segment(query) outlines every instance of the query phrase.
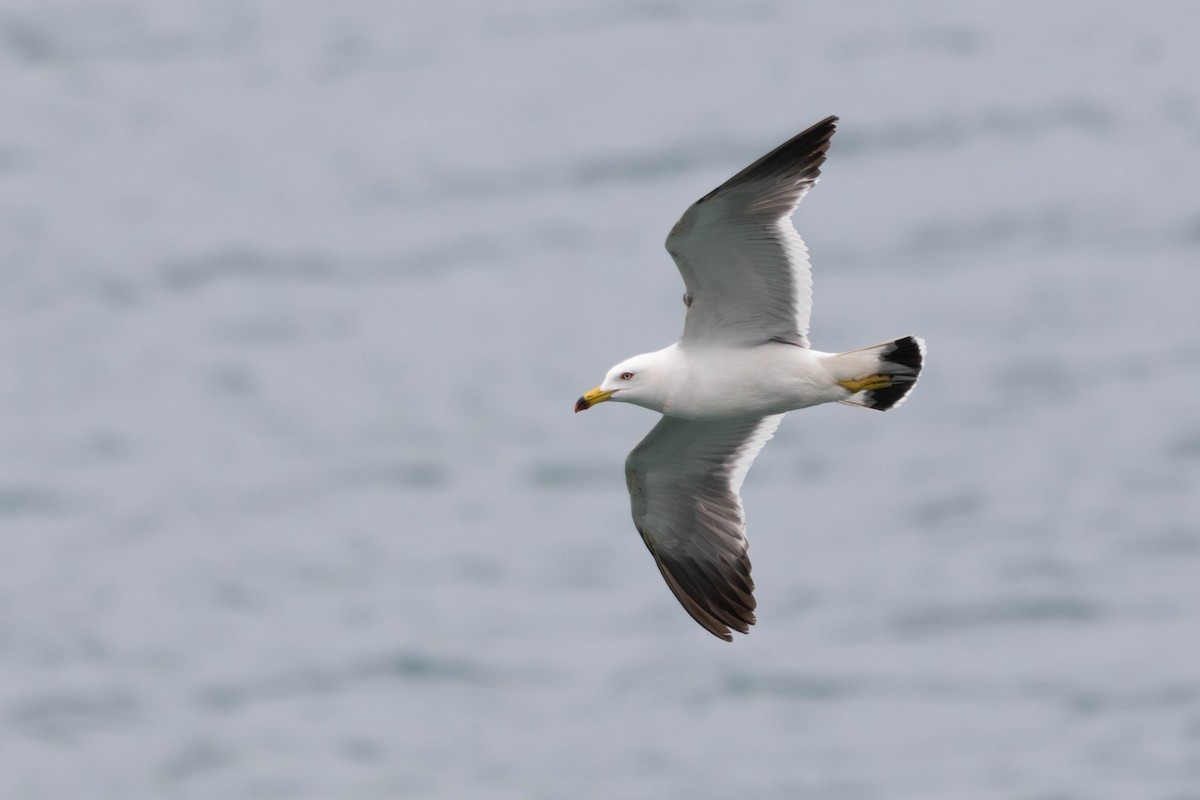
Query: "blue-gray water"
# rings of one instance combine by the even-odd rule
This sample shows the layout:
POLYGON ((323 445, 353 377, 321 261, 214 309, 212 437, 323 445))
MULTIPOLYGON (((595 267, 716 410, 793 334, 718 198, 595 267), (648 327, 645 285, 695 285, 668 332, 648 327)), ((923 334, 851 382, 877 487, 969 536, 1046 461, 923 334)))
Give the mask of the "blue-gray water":
POLYGON ((1200 798, 1200 204, 1200 7, 1191 3, 922 4, 754 2, 284 3, 7 0, 0 17, 0 797, 22 800, 73 798, 631 798, 1189 800, 1200 798), (619 358, 668 344, 682 328, 681 282, 660 243, 683 208, 754 157, 831 112, 843 117, 821 184, 797 215, 816 265, 815 345, 837 351, 914 331, 930 341, 928 370, 908 405, 884 416, 834 405, 791 415, 745 484, 760 612, 754 633, 726 646, 693 625, 664 586, 629 521, 621 461, 654 417, 630 406, 571 414, 573 400, 619 358))

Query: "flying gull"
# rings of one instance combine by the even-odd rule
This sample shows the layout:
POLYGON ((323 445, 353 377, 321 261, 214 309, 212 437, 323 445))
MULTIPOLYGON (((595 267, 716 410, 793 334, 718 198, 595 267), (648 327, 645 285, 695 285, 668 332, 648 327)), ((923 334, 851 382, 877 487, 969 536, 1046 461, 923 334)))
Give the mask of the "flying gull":
POLYGON ((756 607, 740 489, 750 465, 777 428, 785 412, 834 401, 881 411, 898 406, 912 389, 923 366, 925 342, 915 335, 841 354, 812 350, 808 336, 813 285, 807 249, 790 219, 800 201, 817 182, 838 119, 832 115, 771 151, 692 205, 670 231, 665 244, 684 280, 686 317, 681 340, 664 349, 628 358, 610 369, 601 384, 578 399, 576 413, 604 401, 632 403, 662 413, 660 421, 627 457, 625 469, 634 522, 670 589, 693 618, 713 635, 732 642, 731 630, 748 633, 756 607))

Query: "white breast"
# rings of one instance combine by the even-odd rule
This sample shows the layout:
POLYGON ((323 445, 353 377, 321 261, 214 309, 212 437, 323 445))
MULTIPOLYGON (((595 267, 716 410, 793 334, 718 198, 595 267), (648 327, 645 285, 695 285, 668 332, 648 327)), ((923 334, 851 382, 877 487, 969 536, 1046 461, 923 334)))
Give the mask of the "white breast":
POLYGON ((771 343, 752 348, 704 349, 678 348, 676 357, 681 359, 664 411, 668 415, 688 419, 754 417, 778 413, 841 399, 845 395, 824 365, 826 354, 787 344, 771 343))

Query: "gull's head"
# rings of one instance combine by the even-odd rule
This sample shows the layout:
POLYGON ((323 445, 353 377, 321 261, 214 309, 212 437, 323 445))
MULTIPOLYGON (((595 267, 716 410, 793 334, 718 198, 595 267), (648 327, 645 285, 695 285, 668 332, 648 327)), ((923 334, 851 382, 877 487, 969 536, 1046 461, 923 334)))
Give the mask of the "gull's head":
POLYGON ((609 401, 631 403, 660 411, 666 394, 664 390, 667 374, 660 352, 645 354, 626 359, 610 369, 602 383, 579 398, 575 405, 575 412, 583 411, 599 403, 609 401))

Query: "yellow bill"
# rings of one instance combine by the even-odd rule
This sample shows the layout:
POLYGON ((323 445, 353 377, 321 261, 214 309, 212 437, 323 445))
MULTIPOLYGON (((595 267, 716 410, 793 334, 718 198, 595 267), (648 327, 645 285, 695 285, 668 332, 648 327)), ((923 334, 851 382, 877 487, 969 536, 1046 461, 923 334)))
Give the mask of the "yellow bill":
POLYGON ((576 413, 589 408, 596 404, 609 400, 615 392, 603 390, 599 387, 596 388, 587 392, 579 398, 575 405, 575 411, 576 413))

